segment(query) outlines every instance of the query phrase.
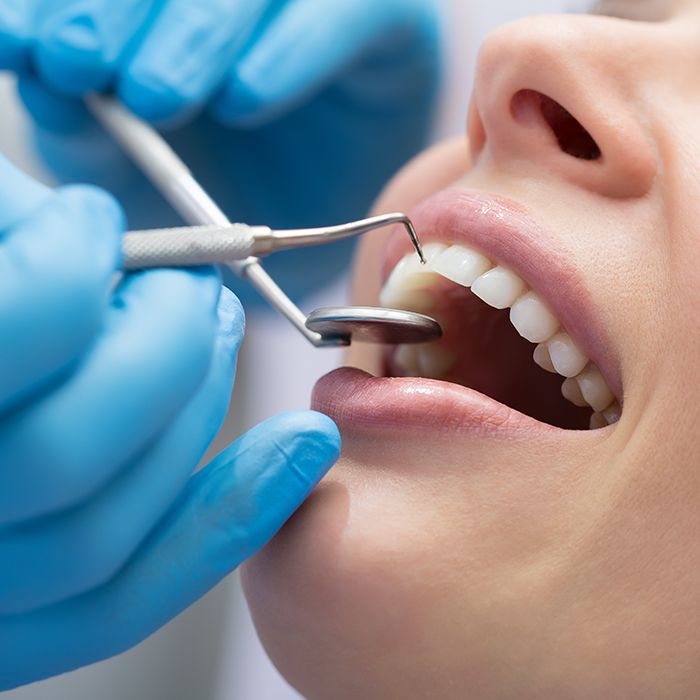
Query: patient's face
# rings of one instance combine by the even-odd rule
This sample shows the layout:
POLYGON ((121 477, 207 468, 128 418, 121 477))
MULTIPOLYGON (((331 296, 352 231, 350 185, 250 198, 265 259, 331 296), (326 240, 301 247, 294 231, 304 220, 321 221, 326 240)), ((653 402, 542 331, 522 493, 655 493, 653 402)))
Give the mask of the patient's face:
POLYGON ((600 8, 611 16, 566 16, 528 19, 505 27, 489 38, 482 51, 466 140, 439 147, 409 166, 388 189, 379 209, 410 211, 431 257, 429 267, 418 267, 401 230, 367 241, 357 263, 356 302, 422 310, 443 322, 445 337, 433 347, 354 350, 349 363, 374 375, 344 369, 319 383, 313 402, 337 420, 344 436, 344 456, 335 470, 271 545, 245 571, 246 589, 262 639, 281 672, 310 698, 699 698, 700 694, 700 245, 700 2, 692 1, 617 0, 600 8))

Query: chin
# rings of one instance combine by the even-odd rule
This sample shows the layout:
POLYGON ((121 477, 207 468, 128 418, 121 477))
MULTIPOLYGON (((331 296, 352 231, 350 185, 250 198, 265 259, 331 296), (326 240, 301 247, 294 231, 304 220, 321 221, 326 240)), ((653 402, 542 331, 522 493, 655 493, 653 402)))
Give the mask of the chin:
MULTIPOLYGON (((459 671, 461 678, 468 676, 462 664, 444 657, 444 646, 452 635, 457 643, 460 623, 449 612, 449 600, 454 600, 454 591, 440 602, 434 597, 452 575, 452 556, 436 557, 436 537, 451 538, 449 531, 424 530, 424 523, 439 515, 432 507, 420 508, 424 499, 412 486, 393 494, 384 480, 368 481, 358 472, 372 466, 346 457, 266 549, 245 565, 242 575, 244 589, 260 639, 277 670, 306 698, 356 698, 431 697, 443 682, 443 666, 459 671)), ((448 697, 449 682, 437 697, 448 697)))

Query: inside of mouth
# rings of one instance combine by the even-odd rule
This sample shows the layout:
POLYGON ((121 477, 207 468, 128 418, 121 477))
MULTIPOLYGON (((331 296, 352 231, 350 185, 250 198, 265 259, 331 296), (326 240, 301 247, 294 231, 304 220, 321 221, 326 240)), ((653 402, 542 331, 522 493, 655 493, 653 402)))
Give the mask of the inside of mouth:
POLYGON ((600 160, 602 156, 602 151, 592 136, 580 122, 558 102, 541 93, 531 90, 521 90, 513 98, 512 108, 515 113, 533 112, 539 113, 554 135, 561 150, 565 153, 577 159, 592 161, 600 160))
MULTIPOLYGON (((509 310, 497 310, 484 303, 469 290, 444 278, 430 290, 436 301, 431 313, 443 325, 444 338, 433 346, 435 361, 439 363, 443 355, 452 359, 452 365, 442 378, 446 381, 473 389, 540 421, 563 429, 588 430, 592 409, 576 407, 564 398, 561 391, 562 377, 546 371, 533 362, 533 345, 520 336, 509 320, 509 310)), ((397 359, 395 351, 388 351, 385 375, 390 376, 412 376, 397 359)), ((419 372, 420 377, 433 374, 419 372)))

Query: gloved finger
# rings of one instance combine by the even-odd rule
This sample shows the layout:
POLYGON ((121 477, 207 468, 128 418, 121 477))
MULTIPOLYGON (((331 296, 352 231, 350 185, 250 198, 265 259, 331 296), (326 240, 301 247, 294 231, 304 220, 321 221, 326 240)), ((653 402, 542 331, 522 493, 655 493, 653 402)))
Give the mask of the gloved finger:
POLYGON ((212 107, 214 116, 226 124, 253 126, 269 121, 292 108, 336 78, 343 70, 380 42, 396 40, 387 36, 392 24, 410 26, 411 3, 405 5, 394 2, 375 2, 371 0, 335 0, 332 13, 328 12, 327 0, 292 0, 283 8, 265 31, 234 67, 212 107))
POLYGON ((130 563, 108 584, 87 594, 33 613, 0 618, 0 689, 7 689, 11 670, 12 686, 38 680, 116 655, 139 643, 184 610, 267 542, 301 504, 339 455, 339 435, 332 421, 318 414, 302 412, 280 416, 256 428, 217 458, 209 467, 192 477, 180 499, 130 563))
POLYGON ((35 15, 36 7, 36 0, 0 0, 0 70, 24 71, 28 66, 28 59, 31 36, 31 29, 35 15))
POLYGON ((7 410, 43 388, 71 368, 77 359, 85 353, 100 329, 113 273, 118 264, 120 234, 123 227, 123 216, 119 207, 109 195, 93 188, 69 188, 54 194, 19 173, 0 157, 0 182, 9 183, 0 187, 0 228, 6 231, 0 238, 0 336, 3 340, 0 344, 0 410, 7 410), (28 213, 37 206, 39 210, 28 219, 28 213))
POLYGON ((17 84, 18 93, 25 107, 39 126, 62 135, 75 134, 91 128, 98 128, 82 100, 60 94, 49 88, 38 78, 32 74, 27 74, 19 77, 17 84))
POLYGON ((128 202, 131 213, 139 213, 138 228, 160 227, 167 223, 168 209, 152 204, 157 192, 124 151, 89 112, 82 100, 59 95, 34 75, 29 74, 20 78, 18 82, 18 92, 25 106, 36 122, 35 128, 30 132, 34 148, 54 174, 63 181, 88 181, 118 194, 120 201, 128 202))
POLYGON ((193 2, 189 0, 168 0, 123 74, 118 89, 121 98, 134 112, 151 121, 162 121, 185 117, 207 102, 219 86, 232 62, 248 41, 263 17, 270 11, 270 0, 210 0, 206 2, 193 2))
POLYGON ((193 399, 152 446, 100 494, 83 507, 24 526, 0 532, 0 587, 0 614, 16 614, 54 603, 93 589, 114 577, 122 568, 180 493, 218 430, 226 414, 232 389, 236 355, 244 327, 242 307, 230 291, 224 290, 219 306, 219 329, 211 364, 206 380, 193 399))
POLYGON ((39 75, 50 86, 61 94, 76 96, 83 95, 88 92, 106 89, 113 81, 120 62, 131 43, 147 28, 149 18, 157 5, 156 0, 41 0, 37 17, 38 28, 35 36, 34 65, 39 75))
POLYGON ((14 226, 34 212, 50 200, 53 196, 53 191, 24 173, 0 153, 0 232, 4 232, 14 226))
POLYGON ((218 276, 209 268, 200 271, 156 270, 128 277, 115 295, 104 321, 104 331, 76 372, 47 395, 6 417, 0 425, 0 454, 4 455, 0 473, 0 524, 14 523, 76 505, 99 489, 147 448, 190 400, 206 376, 218 326, 216 311, 221 288, 218 276))

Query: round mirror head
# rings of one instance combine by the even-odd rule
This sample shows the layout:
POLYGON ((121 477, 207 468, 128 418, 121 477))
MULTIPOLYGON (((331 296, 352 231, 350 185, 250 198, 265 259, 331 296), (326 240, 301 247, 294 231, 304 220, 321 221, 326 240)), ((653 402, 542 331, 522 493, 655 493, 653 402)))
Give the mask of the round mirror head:
POLYGON ((437 321, 425 315, 401 310, 367 307, 332 307, 318 309, 308 316, 306 323, 308 329, 319 334, 325 339, 344 339, 355 342, 396 345, 425 343, 437 340, 442 337, 442 330, 437 321))

